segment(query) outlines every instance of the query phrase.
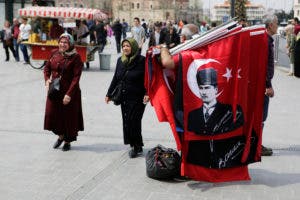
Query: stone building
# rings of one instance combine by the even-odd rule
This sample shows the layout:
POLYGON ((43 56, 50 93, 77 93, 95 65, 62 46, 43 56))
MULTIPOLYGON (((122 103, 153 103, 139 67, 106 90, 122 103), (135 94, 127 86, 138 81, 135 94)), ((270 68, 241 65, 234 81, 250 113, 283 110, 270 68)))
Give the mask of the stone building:
POLYGON ((294 17, 298 17, 300 20, 300 0, 294 0, 294 7, 293 5, 294 11, 294 17))
MULTIPOLYGON (((249 1, 247 1, 245 5, 246 9, 247 20, 254 23, 261 20, 265 14, 265 8, 260 4, 256 4, 252 3, 249 1)), ((229 0, 225 0, 224 3, 215 4, 213 9, 212 12, 212 21, 224 21, 224 20, 229 18, 230 14, 230 2, 229 0)))
POLYGON ((56 0, 56 6, 63 7, 86 7, 97 8, 103 11, 108 14, 109 18, 113 20, 117 18, 124 19, 131 24, 134 17, 144 18, 148 22, 154 21, 178 20, 182 19, 192 23, 195 23, 201 20, 202 16, 202 0, 163 0, 163 4, 161 0, 126 0, 128 1, 120 0, 101 0, 103 1, 95 0, 56 0))

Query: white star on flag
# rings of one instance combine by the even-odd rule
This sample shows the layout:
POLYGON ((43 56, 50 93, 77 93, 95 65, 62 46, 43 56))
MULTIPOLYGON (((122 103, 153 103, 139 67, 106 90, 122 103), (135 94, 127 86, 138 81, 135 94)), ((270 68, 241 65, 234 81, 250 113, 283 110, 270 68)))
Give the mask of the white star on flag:
POLYGON ((226 73, 221 76, 226 77, 228 83, 229 80, 232 76, 231 72, 232 70, 233 69, 226 68, 226 73))

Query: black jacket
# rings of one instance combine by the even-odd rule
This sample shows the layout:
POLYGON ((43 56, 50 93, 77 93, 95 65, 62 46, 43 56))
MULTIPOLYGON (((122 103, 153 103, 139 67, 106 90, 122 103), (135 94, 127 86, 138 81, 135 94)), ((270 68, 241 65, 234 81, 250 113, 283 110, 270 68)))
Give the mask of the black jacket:
POLYGON ((234 123, 232 108, 232 106, 227 104, 222 104, 218 102, 215 108, 207 122, 205 122, 203 112, 203 106, 197 109, 191 111, 188 115, 188 130, 194 132, 195 134, 202 135, 212 135, 224 133, 232 131, 242 126, 244 122, 244 119, 242 110, 240 106, 237 106, 236 113, 236 120, 234 123))
POLYGON ((124 100, 139 101, 143 102, 143 98, 146 92, 144 85, 145 62, 145 57, 141 55, 137 55, 137 56, 131 64, 125 67, 124 66, 121 60, 121 57, 118 59, 116 69, 114 75, 107 93, 107 96, 110 97, 112 92, 118 83, 122 78, 127 68, 129 71, 125 78, 122 91, 122 96, 124 100))

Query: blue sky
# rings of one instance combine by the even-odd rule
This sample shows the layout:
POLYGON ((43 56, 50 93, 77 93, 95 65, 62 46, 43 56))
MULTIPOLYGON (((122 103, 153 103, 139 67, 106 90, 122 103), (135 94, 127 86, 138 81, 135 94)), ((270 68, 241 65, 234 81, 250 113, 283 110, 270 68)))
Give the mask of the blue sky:
MULTIPOLYGON (((283 9, 288 12, 292 9, 293 3, 295 1, 291 0, 249 0, 253 3, 256 3, 261 4, 267 8, 282 9, 283 9)), ((223 0, 202 0, 204 9, 205 8, 209 8, 209 3, 211 8, 212 8, 215 3, 221 3, 225 1, 223 0)))

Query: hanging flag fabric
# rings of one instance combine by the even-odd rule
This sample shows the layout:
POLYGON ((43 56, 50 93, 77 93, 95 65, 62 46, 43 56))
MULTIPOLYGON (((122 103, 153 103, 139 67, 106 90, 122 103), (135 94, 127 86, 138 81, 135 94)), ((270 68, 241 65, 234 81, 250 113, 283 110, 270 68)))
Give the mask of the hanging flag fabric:
POLYGON ((260 155, 263 101, 267 56, 267 36, 261 27, 234 31, 221 38, 215 39, 210 43, 193 50, 185 50, 173 56, 177 67, 177 73, 176 77, 177 83, 175 88, 169 87, 170 81, 164 77, 163 69, 159 70, 160 66, 156 56, 148 56, 156 70, 149 68, 149 61, 147 67, 152 73, 147 72, 147 86, 151 101, 158 113, 164 113, 165 120, 170 122, 176 141, 181 144, 182 158, 181 175, 190 177, 196 180, 215 182, 246 180, 250 180, 247 164, 260 161, 260 155), (176 120, 182 120, 183 130, 174 132, 174 124, 176 128, 176 120), (179 57, 182 56, 182 66, 178 68, 179 57), (177 110, 181 106, 177 106, 178 102, 182 102, 182 110, 177 110), (177 112, 182 112, 182 117, 178 119, 177 112), (160 87, 164 87, 164 92, 159 91, 160 87), (157 100, 158 96, 161 100, 165 98, 169 101, 157 100), (178 83, 182 85, 179 92, 178 83), (167 106, 169 110, 165 112, 167 106), (151 73, 151 79, 148 78, 151 73))

